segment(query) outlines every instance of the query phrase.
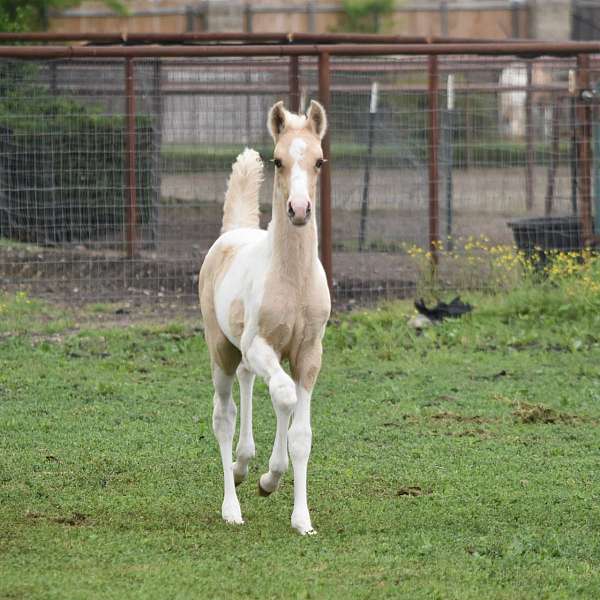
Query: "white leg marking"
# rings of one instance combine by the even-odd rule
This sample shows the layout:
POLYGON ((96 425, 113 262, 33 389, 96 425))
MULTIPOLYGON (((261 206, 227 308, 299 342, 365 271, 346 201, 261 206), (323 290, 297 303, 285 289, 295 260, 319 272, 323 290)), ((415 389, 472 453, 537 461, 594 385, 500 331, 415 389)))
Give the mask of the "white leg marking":
POLYGON ((282 475, 288 469, 287 435, 289 420, 297 401, 295 385, 293 381, 282 368, 275 352, 262 337, 256 335, 246 350, 244 357, 253 371, 260 376, 264 378, 268 386, 276 416, 277 422, 276 434, 273 448, 269 463, 269 471, 261 476, 259 483, 261 492, 268 495, 278 488, 282 475))
POLYGON ((311 393, 298 384, 297 389, 298 402, 293 415, 292 424, 289 431, 289 440, 288 444, 294 472, 294 506, 291 521, 291 526, 303 535, 316 533, 312 526, 307 501, 307 467, 311 449, 312 435, 310 420, 310 411, 311 393))
POLYGON ((255 447, 252 428, 252 398, 253 386, 255 377, 253 373, 240 364, 237 371, 240 388, 240 434, 236 450, 236 461, 233 465, 234 480, 237 486, 246 479, 250 460, 255 457, 255 447))
POLYGON ((233 377, 226 374, 215 364, 213 370, 213 381, 215 389, 213 417, 213 430, 219 445, 223 467, 224 477, 224 498, 222 506, 222 517, 227 523, 243 524, 240 505, 236 494, 232 463, 232 447, 236 417, 236 409, 231 393, 233 381, 233 377))

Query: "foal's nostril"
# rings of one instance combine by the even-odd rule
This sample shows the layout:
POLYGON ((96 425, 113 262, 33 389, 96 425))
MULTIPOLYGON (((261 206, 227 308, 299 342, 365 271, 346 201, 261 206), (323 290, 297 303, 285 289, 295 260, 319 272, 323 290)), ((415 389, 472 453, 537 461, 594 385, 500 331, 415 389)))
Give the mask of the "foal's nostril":
POLYGON ((309 202, 306 209, 306 216, 308 217, 311 213, 311 203, 309 202))
POLYGON ((288 211, 287 211, 290 218, 292 218, 295 216, 295 212, 291 205, 292 204, 288 204, 288 211))

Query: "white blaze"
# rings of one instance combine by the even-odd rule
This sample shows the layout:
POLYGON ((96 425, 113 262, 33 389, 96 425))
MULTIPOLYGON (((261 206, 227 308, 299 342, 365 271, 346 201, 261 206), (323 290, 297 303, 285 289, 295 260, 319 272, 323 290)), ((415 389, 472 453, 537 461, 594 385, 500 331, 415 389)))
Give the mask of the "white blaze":
POLYGON ((290 148, 290 155, 294 161, 291 172, 290 191, 290 198, 308 198, 308 179, 306 171, 300 167, 300 163, 304 156, 305 150, 307 146, 306 142, 301 138, 295 138, 292 142, 290 148))

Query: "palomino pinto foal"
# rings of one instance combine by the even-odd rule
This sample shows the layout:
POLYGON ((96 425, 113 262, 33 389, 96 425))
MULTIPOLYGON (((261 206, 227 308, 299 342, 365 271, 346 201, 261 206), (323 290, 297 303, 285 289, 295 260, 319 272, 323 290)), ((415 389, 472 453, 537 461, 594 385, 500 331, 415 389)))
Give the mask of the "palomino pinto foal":
POLYGON ((210 249, 202 266, 199 283, 200 301, 211 362, 214 387, 213 429, 219 444, 224 473, 223 519, 229 523, 244 523, 235 487, 247 477, 249 463, 255 453, 252 429, 252 392, 255 375, 262 377, 268 386, 276 416, 276 433, 268 471, 259 478, 259 493, 267 496, 276 490, 288 465, 288 449, 294 472, 294 503, 291 524, 301 534, 314 533, 307 503, 307 467, 311 446, 310 404, 312 391, 320 370, 322 350, 321 342, 330 312, 330 298, 325 274, 318 257, 316 221, 314 217, 318 174, 323 163, 321 142, 327 127, 325 110, 313 100, 306 115, 291 114, 279 101, 269 112, 268 127, 275 143, 273 162, 275 166, 272 219, 267 231, 260 229, 258 197, 263 167, 259 154, 247 148, 234 163, 225 198, 222 234, 210 249), (232 386, 236 372, 240 387, 240 435, 236 450, 236 461, 232 463, 232 448, 236 419, 236 408, 232 396, 232 386), (289 361, 291 377, 281 368, 284 360, 289 361))

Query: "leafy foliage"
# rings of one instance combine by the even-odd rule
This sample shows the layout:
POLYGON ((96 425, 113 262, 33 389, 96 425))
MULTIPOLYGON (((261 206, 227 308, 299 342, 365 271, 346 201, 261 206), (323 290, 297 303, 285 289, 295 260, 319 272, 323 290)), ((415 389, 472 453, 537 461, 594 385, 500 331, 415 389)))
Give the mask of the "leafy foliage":
MULTIPOLYGON (((21 32, 31 30, 37 30, 46 28, 47 24, 48 14, 50 10, 64 10, 80 4, 80 0, 0 0, 0 31, 13 32, 21 32)), ((112 9, 119 14, 126 14, 126 8, 122 0, 103 0, 105 5, 112 9)))
POLYGON ((343 0, 342 5, 344 12, 342 23, 339 29, 343 31, 351 32, 370 33, 377 33, 386 28, 387 23, 387 19, 391 14, 394 8, 395 4, 394 0, 343 0))
MULTIPOLYGON (((96 109, 73 100, 50 94, 47 89, 37 83, 37 66, 25 63, 3 62, 0 69, 0 137, 4 150, 0 155, 0 236, 41 243, 93 239, 110 232, 118 231, 124 218, 126 164, 125 159, 126 124, 123 116, 104 116, 96 109)), ((137 177, 139 217, 143 223, 149 220, 153 193, 152 176, 153 144, 152 121, 140 115, 137 119, 137 177)))

